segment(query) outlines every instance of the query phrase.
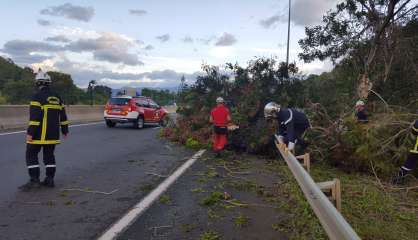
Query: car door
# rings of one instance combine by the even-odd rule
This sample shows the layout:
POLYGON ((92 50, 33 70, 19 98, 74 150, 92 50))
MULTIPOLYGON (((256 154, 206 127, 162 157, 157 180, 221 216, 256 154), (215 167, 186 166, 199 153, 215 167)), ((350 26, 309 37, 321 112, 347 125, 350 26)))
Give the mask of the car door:
POLYGON ((146 106, 144 108, 144 118, 145 118, 144 120, 148 122, 153 122, 154 120, 155 110, 156 109, 152 108, 150 101, 148 99, 144 99, 145 102, 146 100, 146 106))
POLYGON ((150 112, 149 107, 149 102, 144 98, 138 98, 140 99, 136 99, 136 104, 139 108, 139 111, 142 112, 143 112, 144 117, 144 121, 151 121, 153 117, 152 112, 150 112))
POLYGON ((160 119, 159 113, 160 115, 159 109, 159 105, 152 100, 150 98, 149 101, 150 106, 153 110, 153 120, 154 122, 158 122, 160 119))

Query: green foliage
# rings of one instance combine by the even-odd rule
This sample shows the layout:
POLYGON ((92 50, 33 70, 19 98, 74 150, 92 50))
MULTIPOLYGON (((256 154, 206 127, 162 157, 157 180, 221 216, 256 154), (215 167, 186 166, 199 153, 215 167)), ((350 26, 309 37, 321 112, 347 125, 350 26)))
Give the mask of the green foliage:
POLYGON ((198 149, 200 146, 199 142, 194 139, 191 137, 187 139, 186 143, 186 147, 193 149, 198 149))
POLYGON ((241 212, 238 216, 233 219, 234 225, 237 227, 241 228, 247 226, 249 222, 249 218, 244 215, 241 212))
POLYGON ((224 194, 223 193, 218 191, 213 191, 215 192, 212 192, 206 197, 201 201, 201 205, 208 206, 212 206, 218 203, 224 198, 224 194))
MULTIPOLYGON (((35 91, 34 78, 35 75, 32 69, 28 68, 21 68, 9 60, 0 57, 0 90, 2 94, 0 97, 0 104, 27 104, 35 91)), ((52 82, 51 89, 61 96, 64 102, 71 105, 76 104, 91 104, 91 97, 94 96, 94 104, 105 104, 111 94, 111 90, 109 87, 98 85, 93 88, 89 88, 87 92, 84 91, 75 85, 70 75, 68 74, 53 71, 47 72, 51 77, 52 82)))
POLYGON ((160 197, 159 201, 160 203, 168 205, 171 204, 171 199, 169 195, 165 194, 164 194, 160 197))
POLYGON ((217 233, 213 231, 209 231, 205 232, 201 235, 199 239, 202 240, 220 240, 221 238, 221 236, 217 233))
POLYGON ((5 95, 4 97, 0 91, 0 106, 2 104, 6 104, 7 102, 6 97, 5 99, 5 95))
POLYGON ((142 90, 142 95, 145 96, 152 98, 154 101, 160 105, 170 105, 174 103, 176 96, 177 95, 173 92, 168 91, 170 90, 158 90, 145 88, 143 89, 142 90))

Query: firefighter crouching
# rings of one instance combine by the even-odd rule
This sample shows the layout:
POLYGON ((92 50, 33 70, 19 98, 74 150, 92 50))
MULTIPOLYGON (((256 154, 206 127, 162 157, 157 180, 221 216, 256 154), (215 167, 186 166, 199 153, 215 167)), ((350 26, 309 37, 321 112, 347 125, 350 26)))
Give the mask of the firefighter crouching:
POLYGON ((216 99, 217 106, 216 107, 212 109, 209 121, 214 125, 213 144, 213 150, 216 155, 216 156, 220 156, 221 151, 222 151, 227 143, 227 139, 228 125, 231 121, 230 113, 228 108, 224 105, 224 100, 221 96, 216 99))
POLYGON ((35 79, 35 84, 38 89, 31 99, 29 110, 30 114, 29 125, 27 131, 27 136, 26 141, 27 145, 26 154, 26 162, 30 178, 29 182, 19 188, 23 191, 28 191, 34 188, 37 188, 43 185, 47 187, 54 187, 54 179, 56 167, 54 152, 56 144, 60 144, 60 129, 65 138, 68 133, 68 122, 63 102, 59 96, 51 91, 49 87, 51 83, 51 79, 49 75, 43 72, 40 68, 35 79), (38 160, 38 155, 42 148, 43 152, 43 157, 45 168, 46 176, 42 184, 40 181, 40 168, 38 160))
POLYGON ((264 114, 265 118, 270 119, 276 119, 279 125, 278 138, 279 142, 287 145, 288 149, 294 152, 295 144, 297 144, 301 147, 301 151, 304 152, 308 144, 307 142, 303 140, 303 135, 306 130, 310 127, 309 121, 305 114, 293 108, 286 108, 280 107, 277 103, 271 102, 265 105, 264 114))
POLYGON ((355 115, 358 123, 368 123, 368 113, 367 113, 364 101, 360 100, 356 102, 355 109, 356 107, 355 115))
POLYGON ((410 150, 407 156, 405 163, 401 166, 399 171, 397 175, 393 178, 392 182, 395 184, 403 184, 405 179, 405 176, 409 173, 416 168, 418 160, 418 120, 415 120, 414 124, 412 127, 412 132, 414 136, 415 139, 413 147, 410 150))

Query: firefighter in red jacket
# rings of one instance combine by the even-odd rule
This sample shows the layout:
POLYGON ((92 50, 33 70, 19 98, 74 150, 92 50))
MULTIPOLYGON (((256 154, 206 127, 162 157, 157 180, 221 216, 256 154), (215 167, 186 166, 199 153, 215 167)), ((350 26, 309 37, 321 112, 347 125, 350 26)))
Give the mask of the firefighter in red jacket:
POLYGON ((220 153, 224 148, 227 143, 227 134, 228 130, 227 126, 231 121, 230 113, 228 108, 225 105, 224 100, 221 96, 216 99, 217 106, 216 107, 212 109, 209 122, 210 121, 214 126, 213 145, 213 151, 219 156, 220 153))
POLYGON ((54 179, 56 168, 55 157, 54 155, 55 145, 60 143, 59 137, 60 133, 60 128, 63 135, 66 137, 68 133, 68 122, 63 102, 59 96, 51 91, 49 87, 51 83, 50 77, 40 69, 36 76, 35 81, 38 90, 33 96, 31 100, 29 109, 30 117, 26 140, 27 145, 26 152, 26 162, 30 178, 29 182, 19 188, 23 191, 28 191, 34 188, 37 188, 43 185, 47 187, 54 187, 54 179), (42 148, 43 152, 43 158, 45 167, 46 177, 42 184, 40 181, 40 168, 38 160, 38 155, 42 148))

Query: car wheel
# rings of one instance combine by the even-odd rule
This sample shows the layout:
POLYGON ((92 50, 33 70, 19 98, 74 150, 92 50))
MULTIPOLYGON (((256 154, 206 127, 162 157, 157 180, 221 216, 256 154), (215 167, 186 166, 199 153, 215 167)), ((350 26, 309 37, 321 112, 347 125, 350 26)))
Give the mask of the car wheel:
POLYGON ((106 123, 107 127, 111 128, 115 127, 116 123, 108 120, 106 120, 106 123))
POLYGON ((139 116, 141 117, 137 117, 139 118, 133 122, 133 127, 136 129, 142 129, 144 126, 144 120, 142 116, 139 116))

